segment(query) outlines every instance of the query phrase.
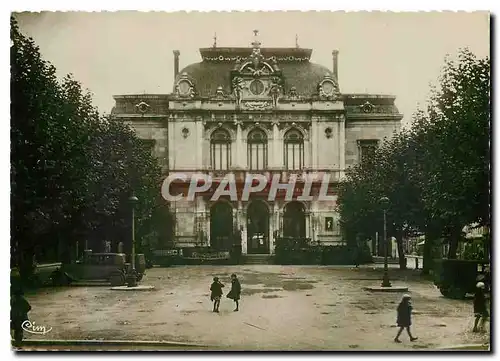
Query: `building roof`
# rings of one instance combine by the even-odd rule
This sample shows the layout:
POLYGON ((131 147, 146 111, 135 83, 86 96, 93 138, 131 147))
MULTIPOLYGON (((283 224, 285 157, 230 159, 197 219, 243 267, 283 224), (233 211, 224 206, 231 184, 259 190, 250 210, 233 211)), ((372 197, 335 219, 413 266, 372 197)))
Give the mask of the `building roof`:
MULTIPOLYGON (((214 96, 218 87, 222 86, 225 94, 231 93, 231 73, 238 59, 242 61, 252 53, 252 47, 240 48, 201 48, 200 53, 203 60, 198 63, 191 64, 182 69, 175 79, 174 86, 183 74, 186 73, 195 86, 198 95, 204 97, 214 96)), ((295 48, 261 48, 260 50, 265 59, 269 61, 275 60, 283 75, 284 81, 284 93, 288 94, 291 88, 295 86, 298 96, 310 96, 316 93, 318 84, 327 76, 333 77, 332 71, 324 66, 310 62, 311 49, 295 48)))

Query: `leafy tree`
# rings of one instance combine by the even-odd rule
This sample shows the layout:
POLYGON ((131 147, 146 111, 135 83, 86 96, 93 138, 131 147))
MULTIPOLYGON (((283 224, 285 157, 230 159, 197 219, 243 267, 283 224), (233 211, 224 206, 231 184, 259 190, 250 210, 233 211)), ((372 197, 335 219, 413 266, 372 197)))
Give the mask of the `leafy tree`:
POLYGON ((463 227, 471 223, 477 222, 488 227, 490 223, 489 166, 490 151, 489 140, 490 106, 490 58, 479 59, 466 48, 459 52, 457 61, 447 59, 440 81, 439 87, 433 89, 427 113, 421 115, 421 121, 417 126, 417 132, 423 133, 423 159, 419 164, 421 172, 419 181, 422 185, 422 200, 435 226, 450 242, 449 258, 454 258, 463 227))
POLYGON ((139 199, 136 210, 137 239, 155 237, 155 228, 170 223, 164 202, 160 198, 161 175, 158 163, 131 128, 118 121, 100 116, 91 101, 91 94, 83 90, 79 82, 69 75, 58 81, 55 68, 41 57, 39 49, 33 40, 22 35, 14 18, 11 18, 11 219, 12 264, 18 265, 23 279, 29 279, 33 271, 33 258, 35 254, 42 258, 47 251, 62 245, 64 258, 69 259, 77 241, 89 240, 92 247, 101 248, 104 240, 123 241, 131 247, 131 206, 127 200, 134 193, 139 199), (159 223, 162 216, 164 224, 159 223))
POLYGON ((428 272, 432 266, 432 254, 437 241, 443 237, 451 242, 448 257, 454 258, 463 227, 474 222, 490 227, 489 166, 490 149, 489 144, 489 113, 490 63, 488 58, 478 59, 466 49, 459 52, 458 61, 447 60, 440 81, 440 86, 433 89, 427 111, 416 111, 411 129, 402 131, 384 143, 366 163, 355 166, 347 174, 347 180, 341 185, 339 195, 339 209, 342 227, 348 241, 360 233, 373 232, 373 224, 380 224, 380 210, 377 201, 384 195, 391 201, 388 213, 388 233, 395 236, 398 241, 401 268, 404 266, 402 243, 403 237, 416 232, 427 234, 424 249, 424 272, 428 272))

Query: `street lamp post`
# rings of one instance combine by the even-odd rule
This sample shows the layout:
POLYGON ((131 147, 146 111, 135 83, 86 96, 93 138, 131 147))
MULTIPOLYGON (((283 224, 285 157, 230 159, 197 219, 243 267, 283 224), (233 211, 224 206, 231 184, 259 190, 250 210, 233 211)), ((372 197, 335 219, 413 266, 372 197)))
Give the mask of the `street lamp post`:
POLYGON ((386 197, 382 197, 380 200, 380 204, 383 211, 383 217, 384 227, 383 231, 384 243, 384 273, 382 282, 381 287, 392 287, 389 279, 388 268, 388 250, 387 229, 387 225, 386 214, 389 207, 390 200, 386 197))
POLYGON ((127 282, 129 287, 133 287, 137 285, 137 276, 135 266, 135 206, 139 199, 133 194, 129 199, 131 205, 132 211, 132 220, 131 218, 132 232, 131 234, 132 238, 131 263, 131 270, 127 276, 127 282))

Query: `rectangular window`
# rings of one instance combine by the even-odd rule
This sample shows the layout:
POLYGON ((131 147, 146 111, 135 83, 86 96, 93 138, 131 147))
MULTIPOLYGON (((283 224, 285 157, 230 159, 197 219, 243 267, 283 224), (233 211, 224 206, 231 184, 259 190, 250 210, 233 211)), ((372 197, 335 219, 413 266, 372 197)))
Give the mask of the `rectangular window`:
POLYGON ((374 154, 379 144, 379 140, 373 139, 369 139, 367 140, 358 140, 359 160, 362 163, 367 161, 367 159, 371 158, 374 154))
POLYGON ((215 170, 228 170, 230 163, 230 144, 226 143, 211 143, 211 158, 212 168, 215 170))
POLYGON ((261 143, 255 143, 253 144, 249 144, 248 148, 248 152, 249 166, 251 170, 262 170, 266 169, 267 165, 267 144, 261 143))
POLYGON ((146 150, 150 151, 152 155, 154 155, 154 151, 156 142, 156 140, 152 139, 141 139, 141 142, 143 146, 146 150))
POLYGON ((285 167, 290 170, 299 170, 303 168, 303 160, 304 156, 303 145, 302 143, 287 143, 285 146, 285 160, 286 162, 285 167))

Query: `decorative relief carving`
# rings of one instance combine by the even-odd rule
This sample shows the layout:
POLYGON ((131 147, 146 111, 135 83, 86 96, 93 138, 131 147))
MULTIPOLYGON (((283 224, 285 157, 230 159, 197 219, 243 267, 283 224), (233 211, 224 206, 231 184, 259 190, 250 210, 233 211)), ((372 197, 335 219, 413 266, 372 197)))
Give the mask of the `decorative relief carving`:
POLYGON ((297 87, 291 87, 289 94, 289 97, 293 99, 294 99, 298 98, 298 94, 296 88, 297 87))
POLYGON ((178 97, 193 98, 195 95, 195 89, 194 85, 189 78, 188 74, 187 73, 183 73, 180 78, 175 87, 176 91, 177 92, 175 92, 178 97))
POLYGON ((218 86, 217 90, 216 91, 216 97, 219 98, 223 98, 225 95, 223 89, 223 87, 222 86, 218 86))
POLYGON ((233 123, 237 128, 237 126, 241 126, 243 123, 244 122, 240 119, 237 119, 239 118, 235 115, 234 115, 233 119, 233 123))
POLYGON ((373 112, 374 106, 368 101, 364 103, 364 104, 360 106, 361 110, 365 113, 369 113, 373 112))
POLYGON ((326 138, 330 139, 332 136, 332 132, 333 134, 332 128, 329 127, 325 129, 325 134, 326 138))
MULTIPOLYGON (((309 57, 302 57, 288 56, 280 57, 272 56, 267 58, 263 58, 263 62, 274 62, 272 61, 281 62, 299 62, 311 60, 309 57)), ((223 62, 240 62, 246 58, 238 56, 233 57, 229 57, 222 55, 212 57, 202 57, 202 59, 206 61, 223 62)))
POLYGON ((266 101, 247 101, 243 102, 243 104, 245 107, 253 110, 262 110, 270 108, 272 105, 270 102, 266 101))
POLYGON ((185 140, 188 136, 189 136, 190 132, 188 128, 186 127, 185 126, 182 130, 182 135, 185 140))
POLYGON ((355 106, 349 105, 345 107, 347 113, 368 113, 389 114, 399 114, 397 108, 392 105, 375 105, 367 101, 364 104, 355 106))
POLYGON ((323 80, 319 83, 318 88, 318 95, 323 99, 334 100, 338 98, 339 94, 339 89, 337 81, 328 74, 326 74, 323 80))
POLYGON ((139 113, 143 114, 147 113, 151 106, 143 101, 140 102, 140 103, 136 105, 136 108, 139 113))

